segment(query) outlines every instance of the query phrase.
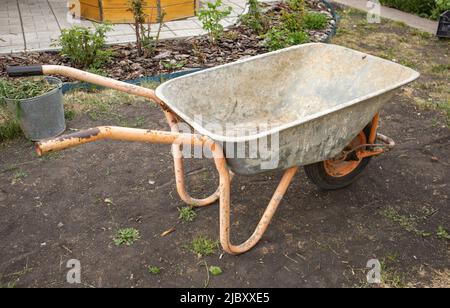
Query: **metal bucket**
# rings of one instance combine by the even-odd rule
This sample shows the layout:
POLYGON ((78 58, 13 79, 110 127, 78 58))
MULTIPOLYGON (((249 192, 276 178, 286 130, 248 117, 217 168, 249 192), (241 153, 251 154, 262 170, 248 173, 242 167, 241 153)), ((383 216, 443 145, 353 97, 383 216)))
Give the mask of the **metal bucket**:
POLYGON ((64 132, 66 128, 64 113, 62 83, 60 79, 52 77, 46 77, 46 79, 49 83, 59 85, 55 89, 43 95, 27 99, 15 100, 9 99, 5 99, 9 110, 18 118, 21 127, 24 133, 25 137, 33 141, 37 141, 57 136, 64 132))

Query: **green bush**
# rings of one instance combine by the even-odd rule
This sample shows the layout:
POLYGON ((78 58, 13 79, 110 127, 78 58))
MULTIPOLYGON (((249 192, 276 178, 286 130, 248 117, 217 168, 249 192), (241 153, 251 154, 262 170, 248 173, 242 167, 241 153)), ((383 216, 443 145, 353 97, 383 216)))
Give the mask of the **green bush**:
POLYGON ((442 13, 448 10, 450 10, 450 0, 436 0, 436 7, 433 11, 431 17, 434 19, 438 19, 442 13))
POLYGON ((228 7, 224 9, 221 9, 222 5, 222 0, 217 0, 214 2, 207 2, 205 7, 203 7, 199 10, 198 17, 202 25, 203 29, 207 31, 209 35, 210 39, 213 43, 220 39, 224 31, 224 27, 219 23, 226 17, 231 14, 232 8, 228 7))
POLYGON ((297 12, 293 11, 295 12, 282 11, 280 20, 282 24, 282 27, 290 31, 290 32, 294 32, 301 31, 303 28, 304 20, 304 16, 303 16, 297 12))
POLYGON ((291 10, 296 12, 302 17, 303 17, 306 11, 306 5, 305 0, 288 0, 287 3, 289 7, 291 10))
POLYGON ((112 52, 105 49, 107 32, 111 31, 113 29, 109 24, 97 25, 93 30, 86 27, 77 26, 67 29, 63 29, 58 41, 57 45, 61 46, 62 49, 61 54, 69 59, 72 65, 81 68, 90 68, 97 69, 111 60, 112 52))
POLYGON ((265 46, 271 51, 277 50, 291 46, 305 43, 309 41, 309 35, 305 32, 301 30, 294 32, 292 32, 285 28, 275 27, 268 31, 265 36, 265 46))
POLYGON ((310 12, 305 15, 303 23, 304 23, 304 27, 307 29, 314 30, 319 30, 323 29, 327 26, 328 22, 328 20, 327 16, 321 13, 314 12, 310 12))
POLYGON ((306 5, 304 0, 287 0, 288 8, 281 11, 280 24, 270 29, 264 36, 264 43, 267 48, 272 51, 284 48, 291 46, 305 43, 309 41, 309 35, 304 31, 305 27, 306 5))
POLYGON ((261 34, 266 32, 268 27, 268 20, 266 16, 262 14, 260 6, 257 0, 248 0, 248 7, 249 5, 248 13, 240 16, 240 20, 243 24, 247 26, 257 33, 261 34))
POLYGON ((450 0, 396 0, 380 0, 381 4, 401 10, 407 12, 411 13, 416 14, 423 17, 437 19, 441 13, 445 11, 450 9, 450 0))

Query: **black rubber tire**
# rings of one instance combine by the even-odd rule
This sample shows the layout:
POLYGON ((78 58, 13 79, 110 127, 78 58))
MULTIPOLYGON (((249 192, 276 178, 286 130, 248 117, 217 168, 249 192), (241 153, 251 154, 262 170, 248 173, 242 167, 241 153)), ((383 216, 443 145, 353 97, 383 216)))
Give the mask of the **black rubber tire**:
MULTIPOLYGON (((324 162, 320 162, 309 165, 304 166, 304 169, 307 176, 315 185, 324 190, 336 190, 344 188, 348 186, 357 180, 361 175, 364 170, 371 161, 372 157, 366 157, 368 158, 363 158, 357 168, 347 175, 342 177, 335 177, 331 176, 325 171, 324 162)), ((368 124, 364 130, 367 140, 370 134, 371 128, 371 124, 368 124)))

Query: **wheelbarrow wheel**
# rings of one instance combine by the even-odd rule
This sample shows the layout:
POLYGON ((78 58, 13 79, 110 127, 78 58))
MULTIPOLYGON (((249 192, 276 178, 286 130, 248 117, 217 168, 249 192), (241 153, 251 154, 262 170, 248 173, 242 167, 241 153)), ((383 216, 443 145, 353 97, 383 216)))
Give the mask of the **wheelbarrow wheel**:
MULTIPOLYGON (((366 157, 361 159, 354 153, 350 153, 346 160, 333 160, 333 159, 304 166, 304 169, 307 176, 315 185, 324 190, 337 190, 348 186, 358 179, 361 174, 370 162, 372 157, 366 157)), ((371 129, 371 124, 368 124, 362 132, 356 137, 353 140, 345 149, 351 149, 359 145, 368 143, 368 141, 371 129)))

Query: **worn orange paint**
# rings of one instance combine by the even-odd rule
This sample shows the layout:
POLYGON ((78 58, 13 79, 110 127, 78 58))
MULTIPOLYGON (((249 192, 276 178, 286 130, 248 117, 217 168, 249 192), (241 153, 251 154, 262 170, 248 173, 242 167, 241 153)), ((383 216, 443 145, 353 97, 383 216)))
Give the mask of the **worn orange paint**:
POLYGON ((377 112, 372 121, 371 130, 368 141, 369 144, 374 144, 376 140, 378 127, 379 125, 379 112, 378 114, 377 112))
MULTIPOLYGON (((344 159, 332 160, 334 159, 324 161, 324 168, 326 172, 330 175, 334 177, 343 177, 349 174, 355 170, 359 165, 363 159, 358 154, 364 150, 362 149, 355 153, 357 157, 357 160, 342 160, 344 159)), ((348 147, 349 149, 353 149, 353 148, 366 143, 366 137, 364 132, 360 132, 356 138, 352 141, 348 147)))
POLYGON ((130 128, 110 126, 101 126, 52 139, 41 141, 36 143, 36 150, 38 155, 42 155, 49 152, 58 151, 84 144, 104 139, 114 140, 129 141, 145 142, 165 144, 191 144, 197 146, 203 146, 214 143, 208 137, 191 134, 186 134, 170 132, 150 130, 130 128))
MULTIPOLYGON (((177 190, 180 197, 185 203, 191 206, 197 207, 201 207, 210 205, 219 199, 220 193, 220 185, 217 189, 213 194, 203 199, 197 199, 192 197, 188 194, 186 190, 184 169, 181 146, 180 144, 172 144, 172 152, 174 163, 175 177, 177 190)), ((171 112, 165 110, 165 115, 170 127, 172 132, 177 133, 179 132, 178 125, 178 121, 175 115, 171 112)))

